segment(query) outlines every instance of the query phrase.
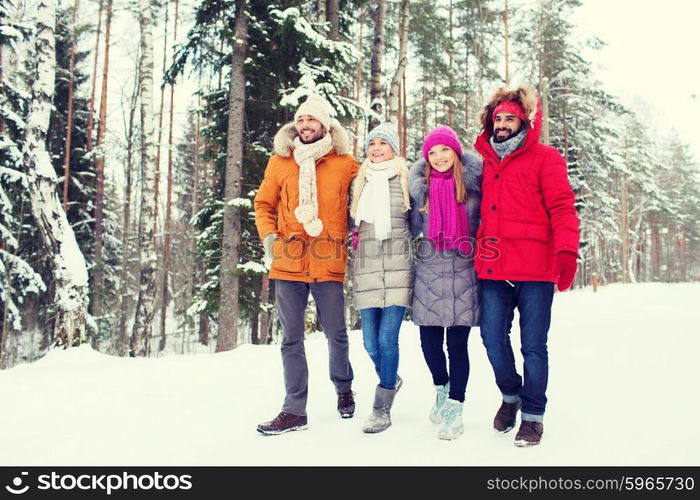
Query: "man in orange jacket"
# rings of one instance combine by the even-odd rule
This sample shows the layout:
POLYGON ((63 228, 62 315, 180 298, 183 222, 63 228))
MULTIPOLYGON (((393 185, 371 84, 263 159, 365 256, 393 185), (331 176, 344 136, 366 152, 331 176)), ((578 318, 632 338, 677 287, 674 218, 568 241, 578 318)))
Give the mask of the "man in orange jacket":
POLYGON ((270 158, 255 200, 256 225, 265 250, 267 262, 271 262, 269 276, 273 281, 277 308, 283 332, 281 348, 286 395, 281 412, 272 420, 258 425, 257 431, 268 436, 306 428, 307 421, 308 370, 304 347, 304 319, 309 293, 313 296, 321 323, 329 344, 329 362, 330 376, 337 393, 337 410, 344 419, 354 415, 355 404, 351 388, 353 373, 349 358, 349 345, 345 323, 343 285, 347 260, 347 220, 349 187, 359 168, 358 162, 350 153, 349 135, 331 115, 332 110, 326 99, 312 94, 296 111, 294 121, 283 126, 274 138, 274 155, 270 158))

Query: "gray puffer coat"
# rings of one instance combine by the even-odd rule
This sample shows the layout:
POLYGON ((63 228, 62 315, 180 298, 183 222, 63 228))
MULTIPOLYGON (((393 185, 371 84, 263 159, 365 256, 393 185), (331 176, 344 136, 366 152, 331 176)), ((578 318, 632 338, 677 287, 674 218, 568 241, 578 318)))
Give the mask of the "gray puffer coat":
POLYGON ((478 326, 480 317, 481 294, 480 285, 474 269, 474 256, 477 249, 475 237, 480 220, 482 161, 480 157, 468 152, 462 155, 463 173, 467 189, 467 198, 466 207, 469 223, 469 233, 473 243, 472 255, 465 255, 455 249, 438 252, 427 238, 429 217, 428 213, 419 210, 424 205, 427 194, 427 185, 425 181, 425 162, 422 158, 412 165, 409 175, 409 190, 411 198, 411 231, 414 237, 423 236, 416 241, 416 270, 412 302, 412 318, 415 324, 423 326, 478 326))
MULTIPOLYGON (((351 266, 354 305, 357 310, 368 308, 382 308, 395 305, 408 307, 411 303, 411 299, 414 271, 411 245, 412 241, 410 226, 410 211, 404 211, 403 199, 399 176, 389 179, 391 211, 391 238, 381 241, 375 238, 374 224, 361 220, 358 228, 351 219, 352 227, 358 231, 359 244, 357 250, 353 251, 351 266)), ((354 184, 349 192, 354 193, 354 184)))

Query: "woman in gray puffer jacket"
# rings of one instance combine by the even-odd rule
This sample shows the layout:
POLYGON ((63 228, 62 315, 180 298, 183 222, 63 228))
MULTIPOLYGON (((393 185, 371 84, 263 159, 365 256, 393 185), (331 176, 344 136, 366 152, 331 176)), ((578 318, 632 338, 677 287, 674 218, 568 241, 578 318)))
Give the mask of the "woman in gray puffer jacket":
POLYGON ((424 236, 416 241, 416 272, 412 302, 412 320, 419 326, 422 350, 436 389, 435 403, 430 413, 430 421, 442 424, 437 436, 442 439, 454 439, 463 433, 462 412, 469 372, 469 362, 467 348, 468 335, 472 326, 478 325, 480 313, 480 285, 475 272, 473 262, 477 247, 475 237, 480 217, 482 161, 479 157, 470 153, 464 153, 456 133, 449 127, 439 125, 426 136, 422 147, 424 159, 416 162, 410 169, 409 186, 412 206, 411 227, 413 237, 424 236), (445 336, 447 345, 447 360, 444 351, 445 336))
POLYGON ((394 397, 402 382, 397 373, 399 360, 398 336, 406 309, 410 305, 413 279, 410 222, 410 199, 408 191, 408 170, 405 160, 398 155, 398 136, 392 125, 385 123, 376 127, 368 134, 365 150, 367 158, 361 166, 351 188, 350 214, 353 228, 353 252, 351 270, 354 304, 360 313, 364 346, 373 362, 379 378, 372 414, 363 427, 363 431, 369 433, 381 432, 391 425, 390 412, 394 397))

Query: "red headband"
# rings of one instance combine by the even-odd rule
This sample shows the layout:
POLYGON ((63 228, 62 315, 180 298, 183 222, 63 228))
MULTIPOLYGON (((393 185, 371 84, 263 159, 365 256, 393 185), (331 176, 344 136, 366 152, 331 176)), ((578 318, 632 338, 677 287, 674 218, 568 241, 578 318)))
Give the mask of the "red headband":
POLYGON ((505 100, 498 104, 494 109, 492 115, 492 120, 495 121, 496 115, 501 112, 512 114, 519 117, 523 122, 525 119, 525 113, 523 108, 521 104, 517 102, 510 100, 505 100))

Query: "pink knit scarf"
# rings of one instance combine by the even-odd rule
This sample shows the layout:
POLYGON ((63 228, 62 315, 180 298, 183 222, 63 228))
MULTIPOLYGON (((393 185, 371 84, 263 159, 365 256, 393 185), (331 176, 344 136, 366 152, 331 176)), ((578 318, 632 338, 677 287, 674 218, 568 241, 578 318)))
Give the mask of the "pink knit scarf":
POLYGON ((469 240, 469 229, 467 213, 464 205, 457 202, 455 192, 455 180, 453 174, 453 169, 443 173, 431 168, 429 192, 429 211, 428 238, 438 251, 456 249, 465 254, 469 254, 471 250, 471 244, 469 240))

